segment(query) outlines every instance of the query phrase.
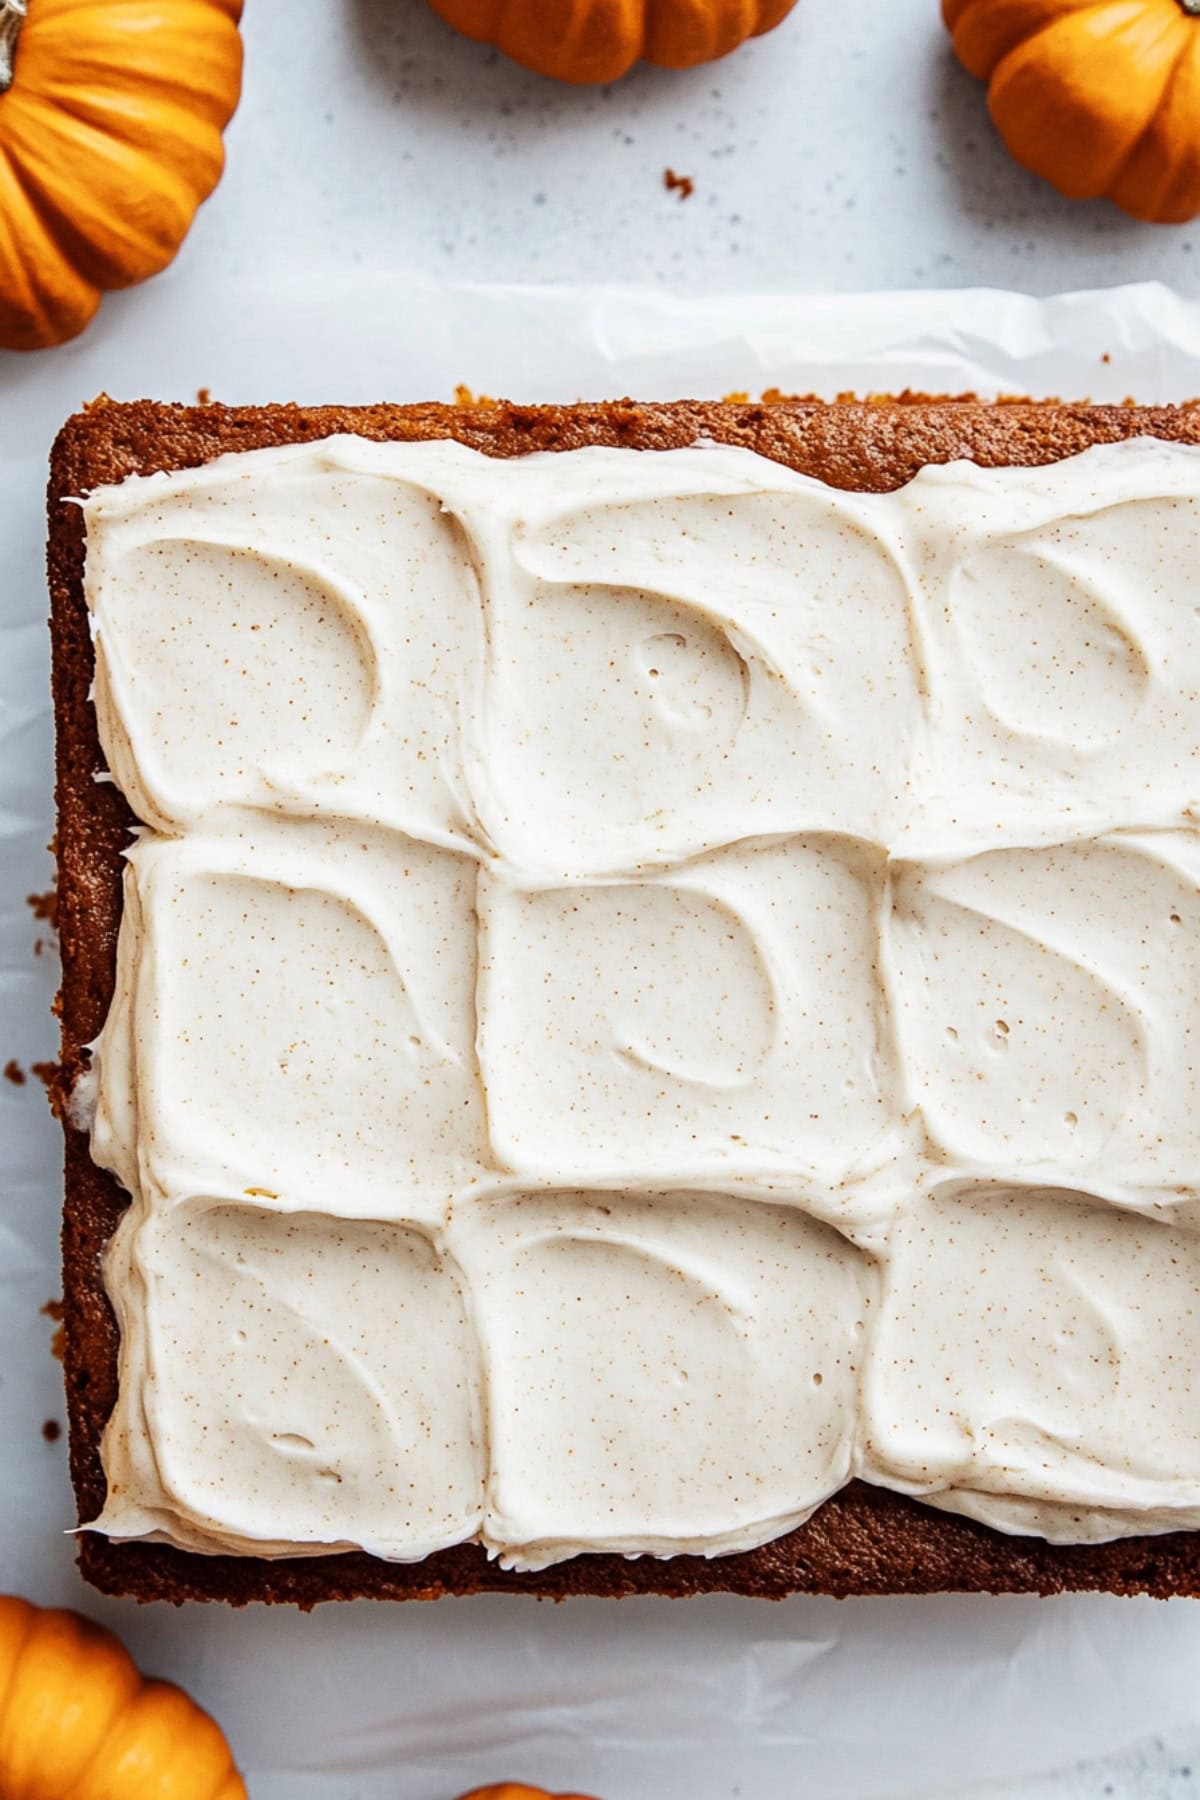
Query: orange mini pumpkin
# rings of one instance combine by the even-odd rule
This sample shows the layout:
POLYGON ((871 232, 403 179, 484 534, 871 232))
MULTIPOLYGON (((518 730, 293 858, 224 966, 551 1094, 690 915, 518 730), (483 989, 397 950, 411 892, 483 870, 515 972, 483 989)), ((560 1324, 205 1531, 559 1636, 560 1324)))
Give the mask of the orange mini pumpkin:
POLYGON ((475 1790, 469 1794, 462 1796, 462 1800, 588 1800, 587 1796, 563 1794, 553 1795, 544 1790, 517 1783, 506 1782, 475 1790))
POLYGON ((551 0, 430 0, 435 10, 452 26, 469 37, 494 45, 511 59, 540 74, 575 84, 604 84, 621 77, 640 59, 668 68, 685 68, 721 58, 751 37, 764 34, 779 24, 792 8, 796 0, 551 0))
POLYGON ((1130 214, 1147 221, 1181 223, 1200 213, 1200 0, 943 0, 943 16, 960 61, 988 84, 989 107, 996 126, 1013 157, 1072 199, 1106 195, 1130 214))
POLYGON ((71 1612, 38 1608, 19 1598, 0 1596, 0 1794, 7 1800, 246 1800, 246 1790, 220 1729, 185 1693, 169 1683, 144 1678, 113 1634, 71 1612))
POLYGON ((243 0, 0 0, 0 347, 26 350, 60 343, 81 331, 96 311, 103 291, 132 285, 160 271, 176 255, 200 202, 213 190, 223 168, 222 134, 241 92, 241 45, 237 25, 243 0))

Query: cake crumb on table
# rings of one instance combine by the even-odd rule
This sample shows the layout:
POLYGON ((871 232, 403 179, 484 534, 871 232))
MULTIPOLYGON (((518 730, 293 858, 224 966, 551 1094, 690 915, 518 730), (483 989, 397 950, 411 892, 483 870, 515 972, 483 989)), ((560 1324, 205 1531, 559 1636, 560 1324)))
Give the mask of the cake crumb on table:
MULTIPOLYGON (((35 919, 48 925, 53 933, 57 933, 58 921, 58 899, 56 886, 53 886, 41 893, 32 893, 26 896, 26 903, 31 910, 35 919)), ((56 938, 46 939, 40 936, 34 941, 34 955, 41 956, 47 947, 56 947, 56 938)))
POLYGON ((61 1068, 58 1062, 49 1060, 31 1062, 30 1072, 43 1084, 51 1111, 56 1118, 62 1117, 64 1098, 61 1086, 61 1068))
POLYGON ((47 1443, 56 1443, 61 1436, 61 1426, 57 1419, 50 1418, 44 1421, 41 1429, 43 1437, 47 1443))
POLYGON ((459 382, 454 389, 454 404, 461 407, 495 408, 499 403, 493 398, 485 394, 476 395, 470 387, 459 382))
POLYGON ((51 1352, 57 1361, 63 1361, 65 1348, 65 1327, 62 1322, 64 1317, 64 1306, 62 1300, 55 1298, 48 1301, 39 1309, 41 1314, 55 1321, 56 1327, 51 1340, 51 1352))
POLYGON ((14 1085, 21 1086, 25 1084, 27 1079, 26 1073, 16 1058, 10 1058, 4 1066, 3 1072, 5 1079, 14 1085))
POLYGON ((687 175, 681 175, 669 167, 664 170, 664 186, 668 191, 677 192, 681 201, 685 201, 692 196, 695 190, 694 179, 687 175))
POLYGON ((26 902, 32 911, 35 919, 48 924, 53 928, 57 929, 57 887, 52 887, 43 892, 31 894, 26 897, 26 902))

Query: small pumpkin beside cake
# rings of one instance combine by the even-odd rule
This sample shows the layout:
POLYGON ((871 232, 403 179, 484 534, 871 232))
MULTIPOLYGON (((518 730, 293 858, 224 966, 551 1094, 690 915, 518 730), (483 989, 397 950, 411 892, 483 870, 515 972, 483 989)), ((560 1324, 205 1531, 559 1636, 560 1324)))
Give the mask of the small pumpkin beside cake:
POLYGON ((0 1596, 0 1793, 4 1800, 246 1800, 247 1792, 219 1726, 174 1684, 144 1677, 114 1634, 71 1611, 40 1608, 16 1596, 0 1596))

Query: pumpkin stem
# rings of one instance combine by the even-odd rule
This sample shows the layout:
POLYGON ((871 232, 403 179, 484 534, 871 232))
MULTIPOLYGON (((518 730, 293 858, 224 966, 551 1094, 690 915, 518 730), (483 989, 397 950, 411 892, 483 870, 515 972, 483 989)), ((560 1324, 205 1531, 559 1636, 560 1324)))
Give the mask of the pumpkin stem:
MULTIPOLYGON (((26 14, 26 0, 0 0, 0 94, 7 90, 13 78, 13 59, 17 42, 26 14)), ((1200 6, 1200 0, 1195 1, 1200 6)))

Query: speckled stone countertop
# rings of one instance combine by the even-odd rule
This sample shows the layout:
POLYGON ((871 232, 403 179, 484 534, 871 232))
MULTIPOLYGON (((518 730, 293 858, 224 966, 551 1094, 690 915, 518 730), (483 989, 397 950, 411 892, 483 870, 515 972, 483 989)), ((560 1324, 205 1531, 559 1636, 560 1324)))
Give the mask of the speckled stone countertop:
POLYGON ((982 88, 954 62, 934 0, 891 0, 887 6, 801 0, 783 27, 718 65, 679 75, 642 68, 611 90, 577 90, 551 84, 456 36, 418 0, 259 0, 246 11, 246 97, 229 133, 229 168, 215 201, 203 210, 183 254, 184 266, 217 263, 227 278, 297 261, 419 267, 467 280, 651 282, 689 291, 995 286, 1040 293, 1158 278, 1189 294, 1200 289, 1200 228, 1158 228, 1129 220, 1106 203, 1070 204, 1009 160, 987 117, 982 88), (663 186, 666 167, 692 178, 696 190, 686 201, 663 186))
POLYGON ((1154 1738, 1113 1756, 1074 1765, 1013 1784, 986 1785, 961 1792, 961 1800, 1052 1800, 1194 1800, 1200 1793, 1200 1731, 1168 1739, 1154 1738))

